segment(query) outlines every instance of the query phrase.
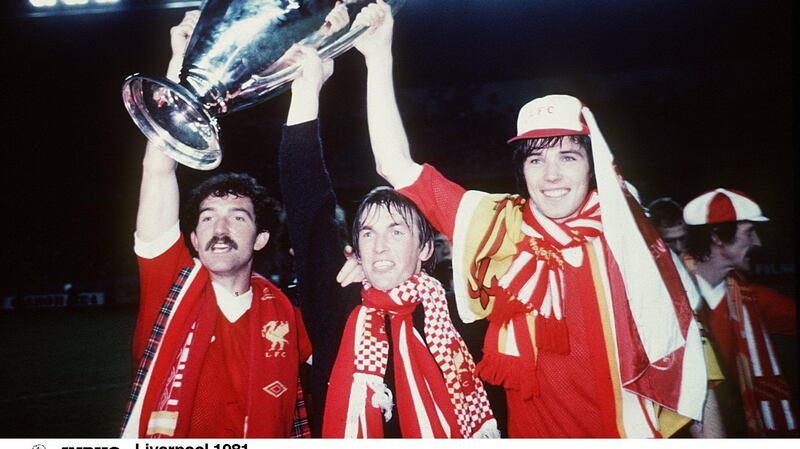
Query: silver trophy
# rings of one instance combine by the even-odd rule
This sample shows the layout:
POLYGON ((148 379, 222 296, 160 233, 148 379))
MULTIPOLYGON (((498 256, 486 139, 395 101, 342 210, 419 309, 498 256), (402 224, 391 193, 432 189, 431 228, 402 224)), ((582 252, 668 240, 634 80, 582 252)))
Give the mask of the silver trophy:
MULTIPOLYGON (((296 43, 315 47, 323 59, 336 57, 351 48, 356 39, 366 28, 353 29, 350 25, 361 9, 374 0, 344 0, 351 21, 343 29, 332 31, 324 24, 336 0, 206 0, 201 6, 201 15, 188 45, 178 85, 164 78, 156 78, 135 74, 126 79, 122 88, 123 101, 131 117, 147 138, 155 143, 169 156, 184 165, 201 170, 212 170, 220 164, 222 156, 217 117, 257 104, 279 93, 295 76, 299 67, 288 50, 296 43)), ((395 11, 403 4, 403 0, 387 0, 395 11)))

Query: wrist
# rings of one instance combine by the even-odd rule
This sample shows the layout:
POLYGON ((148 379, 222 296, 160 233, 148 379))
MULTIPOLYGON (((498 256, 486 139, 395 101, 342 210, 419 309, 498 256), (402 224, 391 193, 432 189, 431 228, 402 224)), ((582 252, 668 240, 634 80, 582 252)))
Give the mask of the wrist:
POLYGON ((183 55, 178 56, 176 55, 171 58, 171 59, 168 65, 166 76, 170 81, 179 82, 180 73, 182 68, 183 59, 183 55))
POLYGON ((373 69, 390 67, 392 66, 393 58, 391 51, 381 51, 364 55, 365 59, 365 63, 368 69, 373 69))
POLYGON ((320 94, 321 88, 315 89, 313 87, 307 86, 298 87, 293 84, 291 91, 291 97, 290 106, 296 104, 309 105, 318 103, 320 94))
POLYGON ((167 174, 175 172, 177 168, 177 162, 168 156, 162 151, 153 142, 148 141, 146 148, 145 155, 143 159, 143 173, 150 176, 155 176, 167 174))
POLYGON ((292 91, 292 98, 287 116, 286 125, 289 126, 307 122, 316 119, 318 115, 319 105, 318 95, 312 95, 308 92, 298 92, 298 96, 292 91))

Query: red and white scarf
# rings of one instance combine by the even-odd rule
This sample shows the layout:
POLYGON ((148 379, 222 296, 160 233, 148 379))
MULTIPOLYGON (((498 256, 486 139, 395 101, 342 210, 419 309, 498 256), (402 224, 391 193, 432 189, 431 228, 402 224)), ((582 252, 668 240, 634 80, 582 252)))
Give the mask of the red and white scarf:
MULTIPOLYGON (((599 236, 602 232, 599 200, 596 191, 592 191, 574 218, 558 223, 549 218, 536 209, 531 200, 524 206, 522 230, 524 237, 517 245, 518 253, 509 269, 499 282, 499 286, 506 289, 508 295, 522 304, 527 312, 532 313, 536 321, 536 341, 538 349, 564 354, 570 352, 566 325, 563 319, 566 313, 564 278, 564 264, 567 263, 575 267, 583 264, 582 246, 588 239, 599 236)), ((504 307, 495 310, 496 315, 492 319, 498 318, 504 307)))
MULTIPOLYGON (((202 290, 212 288, 205 268, 196 266, 183 287, 164 329, 157 337, 152 360, 146 368, 146 375, 140 392, 134 401, 133 412, 122 437, 158 438, 163 437, 185 438, 189 436, 191 417, 201 369, 210 344, 219 310, 214 302, 205 301, 210 295, 202 290)), ((286 297, 263 277, 253 274, 251 281, 254 297, 250 312, 250 373, 259 373, 248 378, 245 427, 242 431, 244 437, 292 437, 297 404, 298 370, 301 348, 299 343, 304 332, 299 326, 294 308, 286 297), (264 357, 276 347, 265 329, 272 322, 289 327, 282 336, 279 354, 273 357, 264 357)))
MULTIPOLYGON (((748 282, 737 273, 733 271, 726 279, 726 297, 729 323, 733 327, 735 354, 719 354, 726 362, 726 368, 735 372, 724 373, 737 379, 749 436, 754 437, 798 437, 797 417, 789 386, 784 376, 766 328, 761 318, 757 302, 748 282)), ((696 266, 694 260, 689 257, 685 257, 690 272, 696 277, 696 266)), ((712 313, 707 306, 702 309, 702 315, 707 323, 712 313)))
POLYGON ((748 431, 751 436, 763 437, 768 436, 798 437, 797 419, 792 402, 789 386, 783 375, 766 329, 757 308, 756 301, 748 284, 734 273, 726 279, 728 304, 732 322, 737 330, 737 365, 740 391, 742 396, 748 431))
POLYGON ((322 435, 337 438, 379 438, 383 436, 383 421, 392 418, 392 394, 384 383, 390 343, 385 330, 385 315, 390 317, 398 412, 402 436, 406 438, 432 437, 437 438, 460 438, 500 436, 483 385, 475 374, 475 364, 464 342, 453 326, 449 314, 444 290, 438 281, 425 273, 419 273, 386 293, 366 285, 362 291, 362 304, 355 308, 348 320, 329 384, 322 435), (425 318, 424 330, 425 343, 413 327, 412 312, 420 302, 423 306, 425 318))

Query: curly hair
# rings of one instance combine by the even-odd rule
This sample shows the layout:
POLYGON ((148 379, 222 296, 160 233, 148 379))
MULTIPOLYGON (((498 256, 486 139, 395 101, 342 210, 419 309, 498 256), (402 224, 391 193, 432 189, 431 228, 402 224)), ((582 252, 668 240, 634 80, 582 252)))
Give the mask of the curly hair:
POLYGON ((265 188, 258 184, 252 176, 242 173, 221 173, 208 178, 193 189, 184 210, 184 217, 186 224, 196 225, 200 211, 200 205, 206 198, 213 197, 221 198, 229 195, 250 198, 253 204, 256 226, 259 233, 267 231, 275 238, 280 229, 283 213, 282 208, 278 202, 267 194, 265 188))

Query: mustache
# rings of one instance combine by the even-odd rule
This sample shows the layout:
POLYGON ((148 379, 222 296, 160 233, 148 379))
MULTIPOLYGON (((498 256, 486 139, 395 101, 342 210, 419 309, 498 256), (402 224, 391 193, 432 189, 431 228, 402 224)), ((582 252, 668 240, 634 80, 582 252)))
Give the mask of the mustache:
POLYGON ((227 235, 221 236, 213 236, 205 246, 205 251, 209 251, 215 244, 220 243, 224 244, 229 246, 235 250, 238 249, 238 245, 227 235))

